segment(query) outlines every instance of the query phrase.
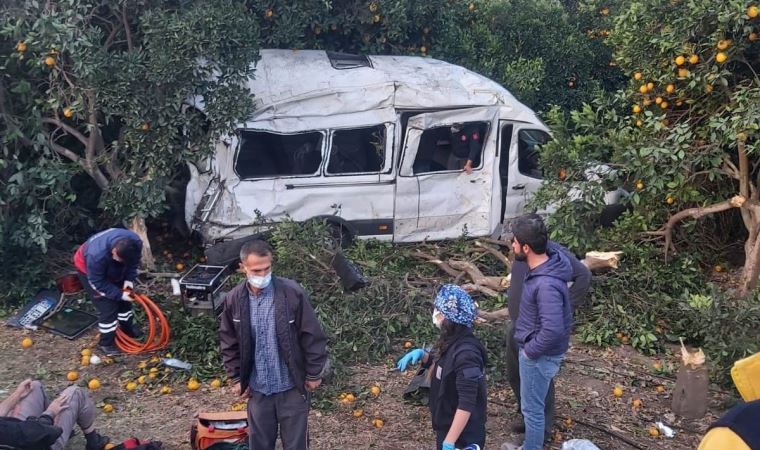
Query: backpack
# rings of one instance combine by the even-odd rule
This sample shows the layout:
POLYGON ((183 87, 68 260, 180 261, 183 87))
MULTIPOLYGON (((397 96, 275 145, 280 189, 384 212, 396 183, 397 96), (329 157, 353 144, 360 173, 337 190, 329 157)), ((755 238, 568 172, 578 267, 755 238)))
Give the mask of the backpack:
POLYGON ((209 450, 217 444, 222 443, 230 443, 235 444, 246 443, 248 438, 248 432, 247 411, 229 411, 227 412, 200 412, 196 415, 195 422, 191 428, 190 437, 190 442, 193 450, 209 450))

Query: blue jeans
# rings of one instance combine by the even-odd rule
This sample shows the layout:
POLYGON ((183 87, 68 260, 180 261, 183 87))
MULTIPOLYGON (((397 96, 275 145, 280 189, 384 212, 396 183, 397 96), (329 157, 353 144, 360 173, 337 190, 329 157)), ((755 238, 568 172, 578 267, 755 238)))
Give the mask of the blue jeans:
POLYGON ((523 450, 543 450, 545 431, 545 400, 550 383, 557 374, 564 358, 564 354, 553 356, 542 356, 534 360, 529 359, 525 354, 524 349, 519 350, 519 369, 521 382, 520 386, 521 402, 521 409, 524 419, 526 429, 523 450))

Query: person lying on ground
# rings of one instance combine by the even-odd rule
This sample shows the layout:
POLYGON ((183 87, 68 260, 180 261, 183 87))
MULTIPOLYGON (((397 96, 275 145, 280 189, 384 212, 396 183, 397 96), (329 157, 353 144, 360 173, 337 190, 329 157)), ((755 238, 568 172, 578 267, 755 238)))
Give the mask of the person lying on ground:
POLYGON ((63 450, 70 438, 75 425, 79 425, 86 440, 86 450, 102 450, 109 442, 109 438, 99 434, 95 427, 95 406, 89 392, 77 386, 69 386, 53 401, 49 402, 41 382, 35 380, 25 379, 10 396, 0 403, 0 448, 6 448, 24 450, 63 450))

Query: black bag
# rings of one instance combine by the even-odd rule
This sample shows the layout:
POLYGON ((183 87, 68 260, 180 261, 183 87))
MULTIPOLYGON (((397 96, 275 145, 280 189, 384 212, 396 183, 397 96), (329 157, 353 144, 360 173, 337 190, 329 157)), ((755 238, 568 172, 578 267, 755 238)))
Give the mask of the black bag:
POLYGON ((56 426, 44 424, 37 421, 36 418, 30 418, 24 421, 10 417, 0 417, 0 449, 7 448, 11 449, 34 450, 49 450, 50 446, 57 440, 62 433, 62 429, 56 426))
POLYGON ((367 286, 369 282, 358 267, 344 256, 342 252, 338 251, 335 254, 331 262, 331 265, 342 282, 342 286, 345 292, 352 292, 367 286))
POLYGON ((420 368, 407 387, 402 394, 405 401, 425 406, 429 404, 429 397, 431 377, 429 375, 432 365, 428 368, 420 368))

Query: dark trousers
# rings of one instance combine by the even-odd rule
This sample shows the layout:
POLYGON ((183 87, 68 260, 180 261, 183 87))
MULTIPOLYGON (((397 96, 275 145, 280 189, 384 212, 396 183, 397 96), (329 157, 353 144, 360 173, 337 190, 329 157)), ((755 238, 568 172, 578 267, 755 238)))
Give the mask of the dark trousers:
POLYGON ((310 404, 310 395, 303 395, 298 389, 294 388, 287 391, 270 395, 264 395, 254 391, 248 401, 247 410, 249 426, 249 450, 274 450, 279 428, 279 433, 282 444, 283 450, 305 450, 309 448, 307 422, 310 404))
MULTIPOLYGON (((518 358, 519 356, 519 350, 518 345, 515 339, 515 322, 513 319, 508 326, 506 338, 506 364, 508 381, 513 392, 517 400, 518 412, 520 411, 521 400, 520 389, 520 375, 518 358)), ((555 414, 555 391, 554 380, 552 380, 549 386, 545 401, 545 436, 550 436, 554 422, 555 414)))
POLYGON ((128 335, 134 335, 133 324, 133 318, 132 303, 127 301, 109 299, 98 294, 88 281, 85 274, 79 272, 78 276, 85 290, 98 312, 98 329, 100 333, 99 345, 108 346, 113 346, 115 342, 115 336, 117 328, 121 327, 128 335))

